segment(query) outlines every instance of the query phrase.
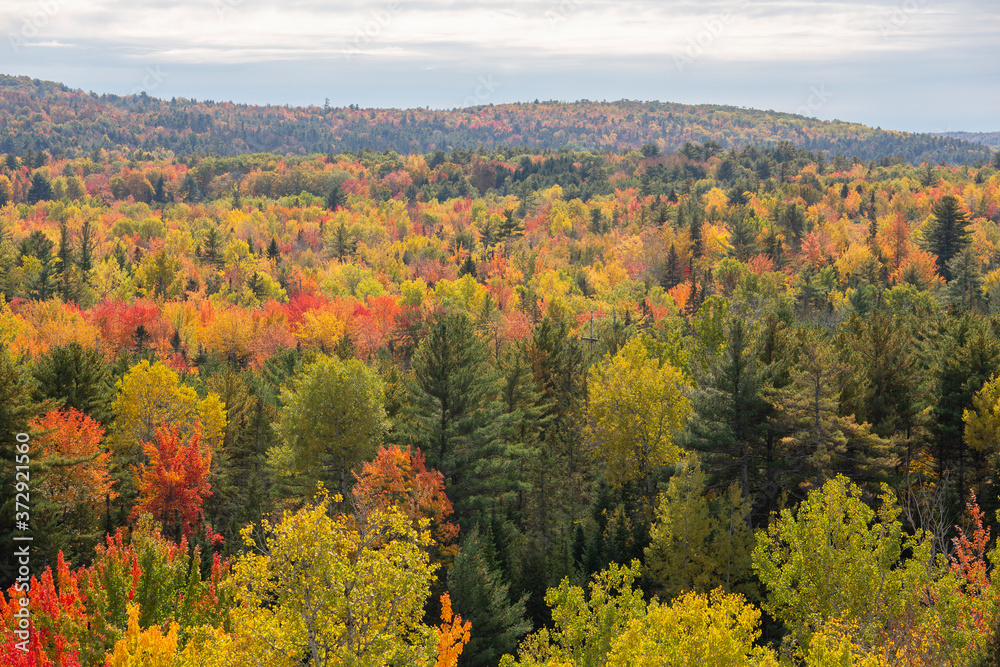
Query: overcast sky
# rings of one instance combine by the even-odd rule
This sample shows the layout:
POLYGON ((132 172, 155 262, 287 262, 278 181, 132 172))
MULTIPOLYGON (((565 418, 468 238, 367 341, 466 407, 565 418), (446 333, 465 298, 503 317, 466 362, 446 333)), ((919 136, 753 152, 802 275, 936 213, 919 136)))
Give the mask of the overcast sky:
POLYGON ((479 0, 282 0, 2 0, 0 7, 0 72, 57 81, 89 91, 123 94, 145 90, 149 95, 292 105, 321 104, 441 108, 516 101, 633 99, 726 104, 801 113, 911 131, 1000 130, 1000 4, 993 0, 679 0, 624 2, 593 0, 479 0))

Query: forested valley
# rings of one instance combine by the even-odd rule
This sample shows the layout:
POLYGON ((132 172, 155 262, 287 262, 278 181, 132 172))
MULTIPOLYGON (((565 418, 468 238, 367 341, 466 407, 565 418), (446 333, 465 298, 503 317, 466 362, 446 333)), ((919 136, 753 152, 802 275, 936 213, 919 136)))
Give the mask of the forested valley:
POLYGON ((2 458, 0 665, 872 665, 996 665, 1000 659, 1000 585, 993 587, 1000 455, 1000 152, 949 164, 821 151, 784 141, 725 146, 715 140, 585 151, 517 146, 202 155, 109 141, 77 148, 8 145, 0 154, 0 447, 2 458), (30 535, 30 647, 18 649, 24 578, 15 557, 30 535))

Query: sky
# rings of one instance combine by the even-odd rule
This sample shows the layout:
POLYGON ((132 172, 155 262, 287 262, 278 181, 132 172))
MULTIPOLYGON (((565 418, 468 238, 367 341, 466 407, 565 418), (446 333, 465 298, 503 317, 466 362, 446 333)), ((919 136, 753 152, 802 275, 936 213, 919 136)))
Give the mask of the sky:
POLYGON ((928 132, 1000 130, 1000 4, 993 0, 651 0, 628 2, 601 0, 280 0, 3 0, 0 6, 0 73, 35 77, 90 91, 123 95, 144 91, 157 97, 272 104, 309 105, 448 108, 532 100, 646 100, 734 105, 865 123, 887 129, 928 132))

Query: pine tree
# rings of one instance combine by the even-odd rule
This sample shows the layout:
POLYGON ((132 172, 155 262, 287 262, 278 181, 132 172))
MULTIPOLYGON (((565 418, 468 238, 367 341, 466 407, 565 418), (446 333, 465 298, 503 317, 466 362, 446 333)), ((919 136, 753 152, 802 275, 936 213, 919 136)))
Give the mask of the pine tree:
POLYGON ((707 455, 706 463, 725 481, 738 479, 744 497, 749 498, 752 487, 751 482, 764 455, 767 416, 770 410, 763 394, 767 381, 767 374, 757 355, 757 325, 745 321, 741 316, 734 314, 726 324, 724 348, 721 355, 711 361, 705 377, 699 381, 694 397, 695 416, 689 423, 688 447, 703 452, 707 455))
POLYGON ((267 249, 267 255, 268 259, 274 260, 276 263, 280 263, 281 257, 281 253, 275 238, 273 236, 267 249))
POLYGON ((746 209, 741 208, 733 212, 728 225, 730 233, 729 243, 731 248, 729 255, 739 261, 746 262, 759 253, 759 245, 757 241, 758 232, 752 216, 746 209))
POLYGON ((679 284, 683 281, 683 271, 680 259, 674 244, 671 244, 664 266, 661 284, 664 288, 669 290, 679 284))
POLYGON ((924 242, 927 250, 937 256, 938 273, 947 281, 952 280, 952 274, 947 264, 970 243, 971 239, 968 229, 968 215, 961 207, 961 202, 955 197, 950 195, 944 197, 934 206, 932 219, 928 222, 924 230, 924 242))
POLYGON ((340 184, 334 183, 326 195, 324 201, 324 202, 328 210, 334 211, 345 206, 346 204, 346 196, 340 184))
MULTIPOLYGON (((0 466, 0 483, 5 490, 0 501, 0 546, 8 553, 14 553, 15 545, 13 538, 15 534, 24 535, 19 531, 15 533, 15 463, 20 464, 30 461, 38 448, 32 446, 28 422, 43 407, 31 401, 31 380, 26 370, 26 366, 13 356, 4 343, 0 342, 0 454, 4 463, 0 466)), ((0 562, 0 587, 6 588, 13 584, 17 564, 14 558, 2 558, 0 562)))
POLYGON ((93 252, 95 245, 94 232, 89 220, 85 220, 80 231, 80 243, 79 256, 77 261, 77 265, 85 282, 89 282, 89 277, 93 267, 93 252))
POLYGON ((496 665, 503 655, 514 653, 519 639, 531 629, 531 625, 525 618, 526 595, 515 602, 510 599, 509 584, 505 582, 495 563, 491 563, 485 552, 483 540, 477 529, 473 529, 464 539, 454 563, 447 576, 447 582, 454 611, 472 624, 471 638, 459 659, 461 667, 485 667, 496 665))
POLYGON ((34 367, 33 374, 36 382, 35 393, 36 400, 52 399, 59 402, 60 408, 74 408, 90 416, 103 424, 109 424, 112 416, 111 406, 114 396, 109 364, 97 350, 84 348, 79 342, 73 342, 65 346, 52 348, 48 353, 40 357, 34 367))
POLYGON ((32 183, 26 195, 26 202, 29 204, 35 204, 41 201, 47 201, 53 199, 53 191, 49 180, 40 173, 36 172, 32 178, 32 183))
POLYGON ((71 300, 73 289, 73 280, 74 255, 72 241, 67 223, 63 222, 60 228, 60 238, 57 257, 59 262, 59 284, 60 296, 67 301, 71 300))
POLYGON ((504 460, 505 448, 500 438, 510 419, 503 414, 503 406, 500 400, 498 375, 488 362, 488 353, 482 340, 476 335, 471 319, 463 314, 443 314, 436 317, 413 356, 413 374, 407 384, 409 396, 408 419, 402 429, 404 437, 427 455, 427 464, 443 473, 448 494, 454 504, 459 522, 468 526, 474 512, 509 489, 502 488, 503 480, 494 476, 496 466, 504 460))

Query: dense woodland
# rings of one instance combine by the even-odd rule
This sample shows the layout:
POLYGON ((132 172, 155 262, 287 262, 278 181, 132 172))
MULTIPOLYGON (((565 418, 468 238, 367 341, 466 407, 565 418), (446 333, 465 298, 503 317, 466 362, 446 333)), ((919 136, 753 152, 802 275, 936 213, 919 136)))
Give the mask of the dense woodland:
POLYGON ((368 150, 393 150, 401 154, 484 147, 527 146, 533 149, 607 150, 622 151, 650 143, 665 152, 679 150, 686 142, 716 142, 726 149, 773 146, 787 140, 801 147, 874 160, 897 158, 914 164, 929 163, 971 164, 990 161, 990 148, 975 142, 986 135, 957 138, 874 129, 857 123, 819 121, 792 114, 714 105, 691 105, 636 101, 563 103, 552 101, 517 104, 486 105, 455 110, 361 108, 356 105, 299 108, 178 99, 161 100, 146 94, 122 96, 82 92, 56 83, 0 74, 0 152, 46 151, 77 157, 96 149, 168 150, 177 155, 239 155, 255 152, 302 154, 368 150))
MULTIPOLYGON (((36 99, 31 116, 1 115, 11 142, 46 141, 2 154, 0 169, 0 444, 3 460, 1 644, 3 665, 995 665, 1000 655, 1000 587, 992 586, 1000 455, 1000 153, 973 165, 910 164, 896 156, 862 159, 779 143, 728 150, 721 141, 690 142, 669 153, 653 142, 634 150, 575 152, 520 147, 195 157, 158 145, 163 124, 134 140, 64 152, 65 111, 137 105, 57 89, 36 99), (31 645, 28 655, 17 650, 16 536, 24 534, 13 495, 19 433, 30 433, 31 645)), ((234 106, 202 104, 209 125, 234 106)), ((526 136, 550 120, 551 107, 522 129, 526 136)), ((732 118, 718 132, 744 130, 732 118)))

